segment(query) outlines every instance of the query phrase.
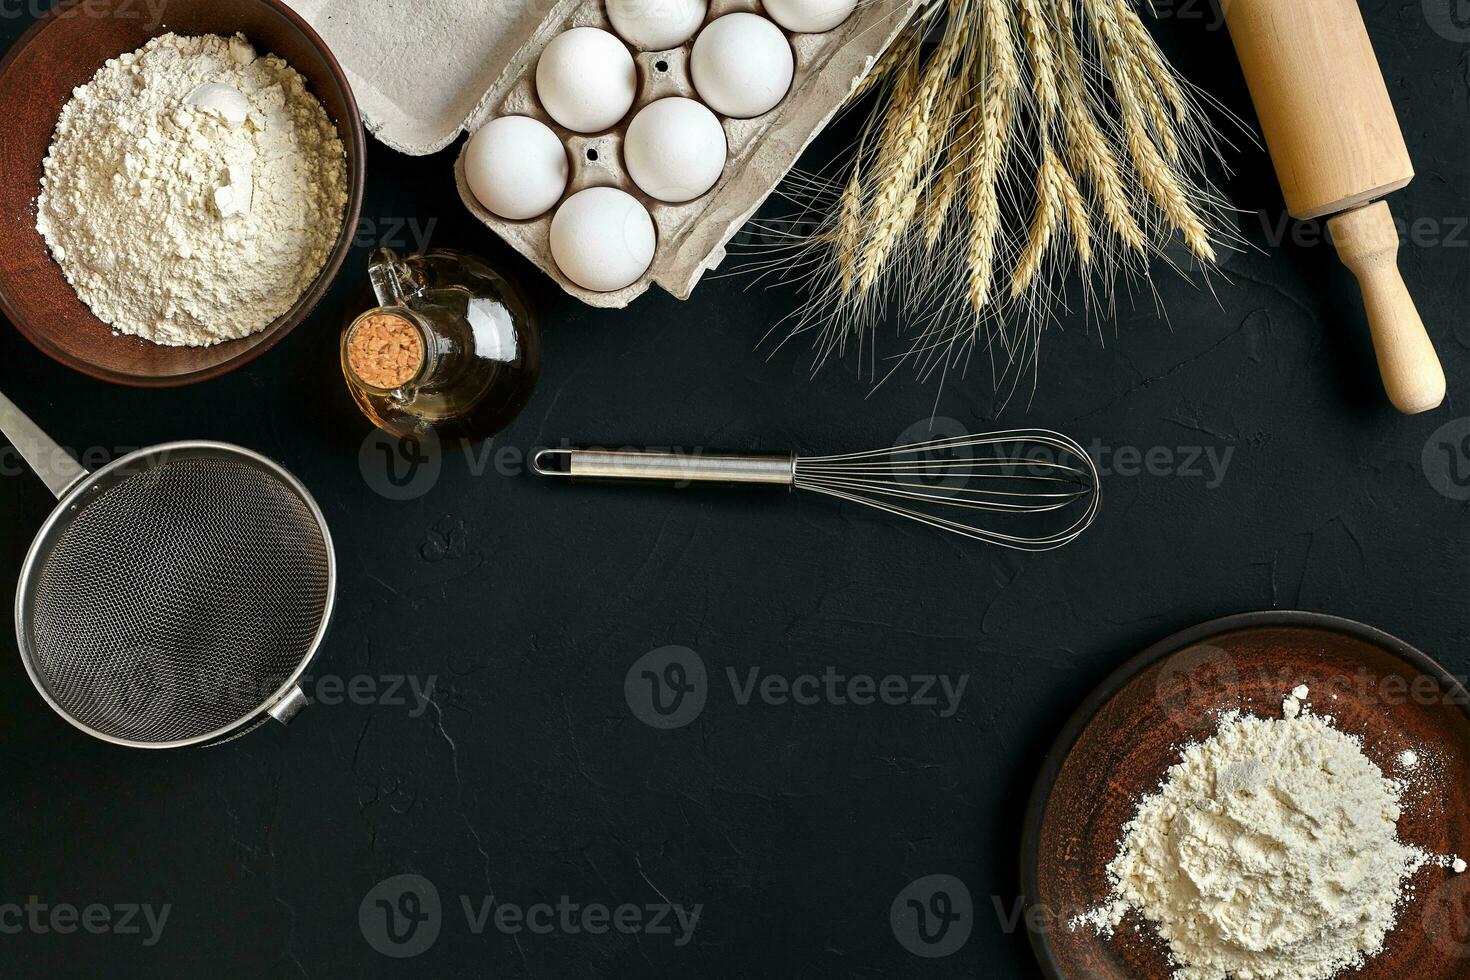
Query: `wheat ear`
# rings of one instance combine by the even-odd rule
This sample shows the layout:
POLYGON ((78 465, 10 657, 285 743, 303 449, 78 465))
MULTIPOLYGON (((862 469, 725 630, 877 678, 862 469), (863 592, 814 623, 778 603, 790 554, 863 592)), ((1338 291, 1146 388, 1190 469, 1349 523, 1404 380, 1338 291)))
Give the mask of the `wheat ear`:
POLYGON ((1065 212, 1060 175, 1063 169, 1060 161, 1049 145, 1042 149, 1042 159, 1038 174, 1037 201, 1027 243, 1013 272, 1010 287, 1011 298, 1019 297, 1028 288, 1039 272, 1056 230, 1065 212))
MULTIPOLYGON (((1173 121, 1149 69, 1144 51, 1157 54, 1151 37, 1131 6, 1131 0, 1085 0, 1091 22, 1104 55, 1104 62, 1113 82, 1114 91, 1120 102, 1127 99, 1140 122, 1145 118, 1153 125, 1152 134, 1163 154, 1172 164, 1178 161, 1179 147, 1173 121), (1139 34, 1144 46, 1139 48, 1139 34)), ((1119 106, 1125 113, 1131 107, 1119 106)))
MULTIPOLYGON (((979 115, 973 102, 962 109, 956 108, 959 121, 945 151, 945 165, 938 171, 933 192, 928 201, 925 214, 924 237, 926 251, 932 251, 944 232, 950 212, 961 188, 974 146, 975 121, 979 115)), ((965 77, 968 84, 968 72, 965 77)))
POLYGON ((1214 262, 1216 255, 1203 221, 1190 203, 1171 166, 1161 153, 1151 137, 1144 108, 1134 88, 1137 78, 1130 57, 1125 36, 1117 18, 1117 0, 1083 0, 1102 49, 1104 64, 1113 80, 1113 88, 1123 124, 1125 139, 1131 161, 1142 186, 1167 221, 1180 232, 1189 250, 1201 259, 1214 262))
POLYGON ((967 298, 972 309, 981 313, 991 298, 997 242, 1000 229, 999 185, 1015 111, 1015 103, 1020 85, 1019 69, 1015 57, 1012 24, 1005 0, 979 0, 982 23, 982 69, 984 74, 978 142, 967 191, 971 225, 966 256, 968 275, 967 298))
POLYGON ((844 293, 850 293, 857 278, 857 257, 862 238, 862 187, 858 166, 855 164, 853 173, 840 198, 838 218, 833 235, 833 247, 837 259, 841 288, 844 293))
MULTIPOLYGON (((1059 99, 1056 56, 1054 48, 1054 26, 1044 9, 1043 0, 1015 0, 1021 34, 1029 54, 1032 84, 1031 88, 1036 110, 1045 130, 1058 113, 1059 99)), ((1048 6, 1056 0, 1047 0, 1048 6)))
POLYGON ((871 169, 880 173, 889 166, 896 134, 904 118, 897 108, 907 105, 917 84, 918 74, 918 48, 913 46, 911 60, 896 68, 888 96, 889 106, 876 133, 870 130, 863 135, 853 166, 853 179, 858 185, 855 201, 859 215, 855 236, 842 241, 845 252, 838 257, 839 268, 849 268, 853 271, 852 286, 860 279, 868 242, 873 232, 872 223, 866 213, 867 196, 863 185, 872 181, 865 171, 866 162, 872 160, 871 169))
POLYGON ((1041 0, 1018 0, 1019 19, 1030 57, 1033 101, 1038 120, 1041 165, 1038 171, 1035 207, 1028 240, 1013 272, 1010 288, 1012 298, 1020 297, 1036 278, 1062 218, 1066 219, 1072 230, 1079 258, 1084 267, 1091 263, 1090 222, 1086 206, 1074 181, 1053 149, 1052 143, 1060 112, 1060 97, 1054 40, 1058 27, 1041 0))
POLYGON ((1072 0, 1060 0, 1058 11, 1062 40, 1060 47, 1062 53, 1061 100, 1064 136, 1068 158, 1074 170, 1087 176, 1092 184, 1093 195, 1114 234, 1132 253, 1141 254, 1147 250, 1147 240, 1133 213, 1132 205, 1119 163, 1092 110, 1072 14, 1072 0))
MULTIPOLYGON (((906 232, 916 211, 922 191, 919 178, 929 160, 938 133, 947 131, 954 106, 951 101, 947 114, 940 106, 942 94, 950 90, 949 82, 952 71, 963 50, 960 30, 951 30, 924 70, 907 110, 899 114, 900 122, 893 132, 885 134, 881 155, 887 159, 888 165, 880 170, 881 179, 873 209, 873 232, 865 250, 858 287, 859 293, 866 293, 877 280, 894 248, 906 232)), ((962 16, 962 2, 951 4, 951 16, 962 16)))
POLYGON ((1085 271, 1090 265, 1093 257, 1091 223, 1088 206, 1074 178, 1065 167, 1058 167, 1059 189, 1081 268, 1085 271))
POLYGON ((1189 118, 1191 105, 1180 84, 1175 72, 1168 64, 1153 37, 1135 10, 1126 6, 1120 12, 1120 21, 1130 46, 1142 63, 1150 80, 1154 83, 1171 109, 1175 121, 1183 125, 1189 118))

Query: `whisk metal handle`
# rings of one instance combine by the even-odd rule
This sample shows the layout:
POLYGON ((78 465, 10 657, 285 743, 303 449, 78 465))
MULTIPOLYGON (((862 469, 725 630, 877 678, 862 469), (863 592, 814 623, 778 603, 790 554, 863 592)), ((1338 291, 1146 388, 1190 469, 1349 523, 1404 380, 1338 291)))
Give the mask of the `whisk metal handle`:
POLYGON ((577 479, 631 482, 753 484, 791 487, 795 481, 795 456, 698 455, 668 452, 583 450, 579 449, 549 449, 538 452, 533 459, 533 471, 543 476, 577 479))
POLYGON ((73 459, 37 425, 4 395, 0 392, 0 432, 6 437, 58 500, 64 498, 68 490, 80 480, 88 475, 88 471, 73 459))

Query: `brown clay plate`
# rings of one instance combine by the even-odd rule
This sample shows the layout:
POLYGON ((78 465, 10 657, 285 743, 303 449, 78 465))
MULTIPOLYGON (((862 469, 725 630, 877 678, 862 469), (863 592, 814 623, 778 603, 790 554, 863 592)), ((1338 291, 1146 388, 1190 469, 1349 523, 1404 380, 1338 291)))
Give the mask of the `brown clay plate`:
MULTIPOLYGON (((1073 915, 1097 905, 1107 893, 1105 867, 1117 853, 1117 842, 1140 797, 1156 788, 1165 770, 1179 760, 1176 745, 1207 738, 1214 730, 1211 713, 1230 708, 1280 718, 1282 696, 1301 683, 1310 687, 1312 710, 1335 716, 1339 729, 1362 737, 1367 754, 1389 774, 1396 774, 1397 754, 1410 747, 1434 759, 1412 777, 1399 836, 1436 854, 1470 852, 1470 693, 1437 663, 1402 641, 1360 623, 1315 613, 1273 611, 1232 616, 1186 630, 1144 651, 1107 679, 1073 716, 1046 759, 1027 812, 1021 871, 1031 941, 1044 973, 1055 980, 1167 980, 1172 972, 1154 932, 1131 912, 1111 941, 1066 924, 1073 915)), ((1367 980, 1462 980, 1470 975, 1470 876, 1431 867, 1423 870, 1383 954, 1349 977, 1367 980)))
POLYGON ((163 4, 126 0, 66 0, 30 27, 0 62, 0 226, 0 310, 35 346, 62 363, 103 380, 141 386, 175 386, 211 378, 239 366, 269 349, 300 323, 324 296, 351 247, 361 207, 365 177, 365 138, 350 85, 330 50, 310 26, 280 0, 167 0, 163 4), (262 52, 276 53, 303 74, 337 126, 347 149, 350 198, 342 231, 327 265, 312 288, 280 320, 251 337, 207 348, 170 348, 115 334, 84 306, 51 259, 42 236, 35 229, 35 200, 39 193, 42 167, 58 117, 73 89, 87 82, 108 59, 137 49, 153 37, 170 31, 185 34, 245 34, 262 52))

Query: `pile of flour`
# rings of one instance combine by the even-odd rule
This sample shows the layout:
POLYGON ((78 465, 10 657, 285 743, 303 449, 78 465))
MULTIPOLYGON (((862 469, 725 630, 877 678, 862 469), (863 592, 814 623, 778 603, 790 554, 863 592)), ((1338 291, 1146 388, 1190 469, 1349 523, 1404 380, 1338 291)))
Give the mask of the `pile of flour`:
POLYGON ((319 276, 341 232, 348 195, 344 145, 330 118, 298 72, 276 56, 260 57, 244 37, 167 35, 156 38, 139 51, 108 61, 91 82, 75 90, 58 122, 37 202, 37 225, 66 277, 93 312, 117 331, 172 346, 205 346, 254 334, 287 312, 319 276))
POLYGON ((1110 903, 1073 921, 1110 936, 1129 908, 1140 911, 1168 945, 1178 980, 1326 980, 1379 954, 1395 922, 1409 877, 1427 865, 1464 869, 1456 859, 1436 857, 1399 841, 1397 831, 1403 784, 1390 779, 1364 754, 1359 742, 1301 705, 1308 692, 1300 687, 1284 700, 1282 719, 1265 719, 1234 713, 1224 717, 1215 736, 1183 750, 1182 761, 1169 770, 1158 793, 1143 800, 1108 871, 1113 887, 1110 903))

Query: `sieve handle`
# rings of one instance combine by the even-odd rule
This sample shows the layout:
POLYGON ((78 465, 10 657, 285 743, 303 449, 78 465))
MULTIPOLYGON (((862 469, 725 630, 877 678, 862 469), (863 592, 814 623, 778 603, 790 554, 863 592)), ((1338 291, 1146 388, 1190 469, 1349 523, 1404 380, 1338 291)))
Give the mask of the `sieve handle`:
POLYGON ((302 710, 309 705, 309 700, 301 687, 297 686, 293 688, 279 701, 269 709, 268 713, 276 721, 284 725, 289 725, 302 710))
POLYGON ((0 431, 12 444, 57 499, 62 499, 71 487, 88 475, 88 471, 78 463, 4 395, 0 392, 0 431))

